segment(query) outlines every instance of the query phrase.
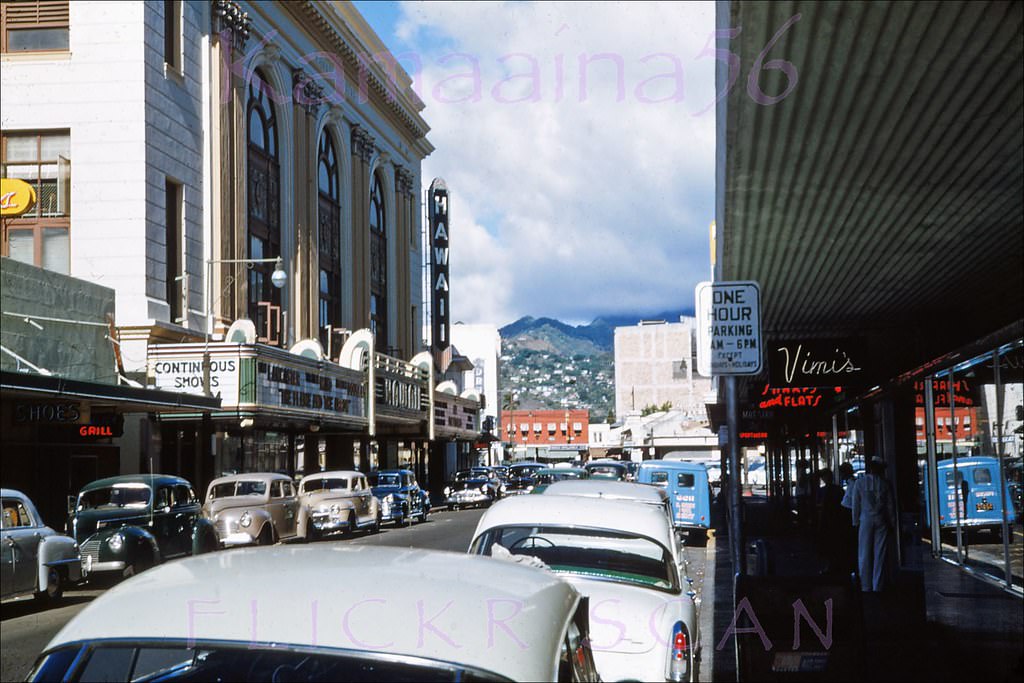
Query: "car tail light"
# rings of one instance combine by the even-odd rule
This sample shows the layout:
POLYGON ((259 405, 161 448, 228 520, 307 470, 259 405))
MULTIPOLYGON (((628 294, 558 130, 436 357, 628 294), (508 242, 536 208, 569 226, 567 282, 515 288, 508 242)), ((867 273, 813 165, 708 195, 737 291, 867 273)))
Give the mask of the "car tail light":
POLYGON ((685 681, 689 679, 690 657, 690 641, 688 631, 681 620, 674 625, 670 644, 668 674, 667 678, 672 681, 685 681))

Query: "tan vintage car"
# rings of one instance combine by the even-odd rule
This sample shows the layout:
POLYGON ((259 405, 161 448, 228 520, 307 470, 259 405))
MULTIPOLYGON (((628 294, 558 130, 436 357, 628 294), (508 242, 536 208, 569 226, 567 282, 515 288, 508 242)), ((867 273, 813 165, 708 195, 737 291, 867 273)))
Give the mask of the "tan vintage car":
POLYGON ((226 476, 213 480, 209 485, 202 514, 213 522, 221 545, 225 547, 255 544, 267 545, 301 535, 299 527, 299 501, 292 479, 286 475, 274 473, 249 473, 226 476))
POLYGON ((324 535, 340 531, 350 533, 358 529, 368 529, 374 533, 378 532, 382 521, 380 507, 364 474, 357 471, 329 471, 309 474, 302 478, 299 483, 300 511, 300 524, 307 540, 312 540, 324 535))

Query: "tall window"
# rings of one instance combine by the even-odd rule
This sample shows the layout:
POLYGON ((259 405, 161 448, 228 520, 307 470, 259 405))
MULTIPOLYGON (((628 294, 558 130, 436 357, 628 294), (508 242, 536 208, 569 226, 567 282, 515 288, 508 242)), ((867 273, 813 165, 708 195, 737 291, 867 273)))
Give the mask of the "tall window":
POLYGON ((1 177, 22 179, 34 187, 37 199, 35 207, 21 217, 7 220, 3 237, 2 253, 10 258, 65 274, 70 272, 69 233, 70 223, 70 136, 67 131, 50 133, 28 133, 8 134, 2 135, 2 162, 0 169, 1 177))
POLYGON ((182 252, 183 237, 182 194, 182 185, 170 179, 165 179, 165 228, 166 266, 166 299, 169 309, 169 318, 171 322, 183 322, 184 278, 182 252))
POLYGON ((65 51, 69 49, 69 0, 21 0, 0 2, 0 52, 65 51))
POLYGON ((370 280, 371 295, 370 300, 370 324, 378 350, 386 351, 389 343, 387 322, 388 302, 386 218, 382 183, 379 174, 375 174, 370 199, 370 263, 371 267, 370 280))
POLYGON ((181 48, 181 41, 182 31, 181 27, 182 13, 182 5, 181 0, 164 0, 164 61, 168 66, 180 71, 182 66, 181 48))
MULTIPOLYGON (((269 87, 258 69, 249 84, 247 110, 248 133, 247 214, 249 259, 267 259, 279 256, 281 249, 280 212, 280 175, 278 139, 274 106, 268 97, 269 87)), ((256 327, 259 341, 272 344, 282 344, 280 307, 281 293, 271 283, 272 263, 260 263, 249 270, 248 291, 248 312, 256 327)))
POLYGON ((341 315, 340 302, 341 269, 340 240, 340 197, 338 163, 331 137, 325 129, 321 136, 318 155, 318 240, 319 262, 319 310, 318 319, 320 340, 326 350, 329 345, 331 327, 340 326, 341 315))

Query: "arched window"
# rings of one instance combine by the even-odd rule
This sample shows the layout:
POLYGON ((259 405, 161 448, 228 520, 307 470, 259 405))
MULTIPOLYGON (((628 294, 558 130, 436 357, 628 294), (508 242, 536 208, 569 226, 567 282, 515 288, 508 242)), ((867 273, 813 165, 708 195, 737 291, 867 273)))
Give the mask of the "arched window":
MULTIPOLYGON (((274 107, 267 94, 271 90, 261 72, 257 70, 249 84, 247 108, 247 137, 248 141, 247 196, 248 258, 253 259, 274 258, 281 255, 280 204, 280 176, 278 134, 274 107)), ((273 263, 254 264, 248 272, 248 315, 255 323, 259 340, 271 344, 283 343, 281 332, 281 291, 273 286, 270 277, 274 267, 273 263)))
POLYGON ((375 342, 378 349, 385 352, 388 348, 389 340, 387 323, 388 301, 386 216, 384 205, 384 198, 382 182, 379 174, 375 173, 370 198, 370 259, 371 265, 370 290, 370 326, 375 335, 375 342))
POLYGON ((330 327, 339 327, 341 320, 341 299, 340 295, 341 277, 340 218, 341 214, 338 165, 336 152, 329 133, 325 130, 321 135, 318 152, 318 241, 319 263, 319 305, 318 320, 320 341, 326 350, 329 344, 330 327))

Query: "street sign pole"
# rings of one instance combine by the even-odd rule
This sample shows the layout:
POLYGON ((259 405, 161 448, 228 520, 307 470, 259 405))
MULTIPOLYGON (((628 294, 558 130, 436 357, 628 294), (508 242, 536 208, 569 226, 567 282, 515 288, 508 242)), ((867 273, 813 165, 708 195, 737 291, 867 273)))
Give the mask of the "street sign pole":
POLYGON ((736 375, 755 375, 760 373, 762 365, 760 315, 760 288, 754 281, 734 281, 730 282, 703 282, 698 284, 695 291, 698 331, 697 344, 698 372, 706 376, 724 376, 729 474, 728 487, 730 546, 735 574, 746 574, 747 566, 742 520, 743 508, 739 434, 739 409, 736 375))

